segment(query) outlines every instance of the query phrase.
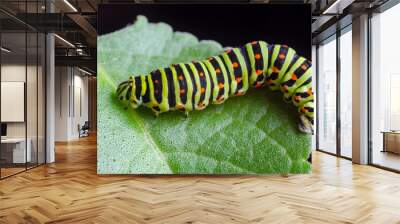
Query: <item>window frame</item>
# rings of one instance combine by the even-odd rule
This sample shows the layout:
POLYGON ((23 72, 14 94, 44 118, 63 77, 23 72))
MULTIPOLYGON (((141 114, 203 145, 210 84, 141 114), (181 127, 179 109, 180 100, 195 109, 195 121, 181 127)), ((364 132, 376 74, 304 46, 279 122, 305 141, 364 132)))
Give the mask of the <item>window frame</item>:
POLYGON ((378 164, 373 162, 373 152, 374 154, 373 148, 372 115, 373 117, 372 108, 372 94, 373 90, 372 85, 373 68, 372 66, 373 62, 372 59, 373 49, 372 20, 375 14, 381 14, 395 6, 397 6, 400 2, 400 1, 396 0, 388 0, 388 1, 376 8, 372 9, 368 11, 368 22, 367 20, 368 26, 367 34, 368 46, 367 62, 368 70, 367 68, 368 90, 368 100, 367 98, 368 106, 368 146, 367 159, 368 165, 379 168, 385 170, 397 173, 400 173, 400 170, 378 164))
POLYGON ((340 48, 341 36, 348 32, 352 32, 352 22, 340 29, 337 29, 335 33, 324 39, 320 41, 316 44, 316 64, 315 62, 316 70, 315 68, 316 74, 316 90, 317 88, 316 112, 317 114, 315 122, 316 130, 316 151, 322 152, 331 155, 348 160, 352 160, 353 158, 342 155, 341 144, 341 119, 340 114, 341 110, 340 106, 341 102, 340 96, 341 91, 340 87, 341 81, 340 48), (319 108, 320 96, 319 92, 320 82, 320 76, 318 67, 320 63, 320 56, 318 50, 321 44, 330 42, 331 41, 336 41, 336 62, 335 60, 336 66, 336 149, 335 153, 330 152, 326 150, 320 148, 319 135, 320 128, 319 125, 319 108))

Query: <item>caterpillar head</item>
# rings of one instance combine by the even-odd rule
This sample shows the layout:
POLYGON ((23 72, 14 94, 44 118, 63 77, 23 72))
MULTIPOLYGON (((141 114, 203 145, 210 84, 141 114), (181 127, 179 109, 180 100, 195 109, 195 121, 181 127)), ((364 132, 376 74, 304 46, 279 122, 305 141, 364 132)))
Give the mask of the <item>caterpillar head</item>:
POLYGON ((300 116, 300 120, 299 129, 300 131, 308 134, 312 134, 314 133, 313 126, 312 122, 303 114, 301 115, 300 116))
POLYGON ((135 109, 141 105, 142 103, 141 97, 139 98, 137 98, 136 91, 136 87, 135 82, 133 78, 130 78, 130 79, 119 84, 117 90, 116 89, 116 94, 118 98, 123 104, 127 106, 129 105, 133 108, 135 109))

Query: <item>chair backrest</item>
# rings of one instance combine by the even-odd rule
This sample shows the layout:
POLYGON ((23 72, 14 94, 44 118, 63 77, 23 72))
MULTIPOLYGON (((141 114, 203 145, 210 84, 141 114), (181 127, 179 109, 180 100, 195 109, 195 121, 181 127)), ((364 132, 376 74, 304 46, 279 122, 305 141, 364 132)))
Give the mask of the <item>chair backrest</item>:
POLYGON ((89 123, 90 125, 89 121, 85 121, 84 126, 83 124, 82 128, 87 128, 87 130, 90 126, 89 123))

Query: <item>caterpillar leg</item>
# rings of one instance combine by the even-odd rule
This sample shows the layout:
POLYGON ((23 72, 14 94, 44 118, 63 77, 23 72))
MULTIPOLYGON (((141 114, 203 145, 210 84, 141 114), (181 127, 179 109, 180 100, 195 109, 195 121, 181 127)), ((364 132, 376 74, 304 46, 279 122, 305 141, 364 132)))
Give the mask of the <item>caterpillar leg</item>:
POLYGON ((305 116, 307 115, 301 114, 300 117, 300 124, 298 126, 300 131, 308 134, 312 134, 314 133, 313 126, 312 122, 305 116))
POLYGON ((306 133, 313 134, 314 129, 313 125, 314 111, 314 105, 313 101, 310 101, 306 103, 299 108, 301 124, 299 126, 300 130, 306 133))
POLYGON ((160 111, 153 108, 152 110, 155 118, 157 118, 161 112, 160 111))
POLYGON ((158 117, 161 112, 160 107, 157 105, 153 105, 151 108, 151 109, 153 112, 155 117, 158 117))

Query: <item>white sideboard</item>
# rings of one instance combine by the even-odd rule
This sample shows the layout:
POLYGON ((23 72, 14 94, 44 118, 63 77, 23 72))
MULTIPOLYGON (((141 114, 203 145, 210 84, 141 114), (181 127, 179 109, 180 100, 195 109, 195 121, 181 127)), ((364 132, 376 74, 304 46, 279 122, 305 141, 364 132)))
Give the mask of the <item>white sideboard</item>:
POLYGON ((8 147, 12 147, 13 151, 12 155, 13 159, 12 162, 15 163, 20 163, 31 162, 31 156, 32 158, 31 149, 32 142, 30 138, 27 138, 26 144, 27 142, 26 152, 25 149, 25 138, 7 138, 5 139, 1 139, 1 143, 2 145, 6 145, 8 147))

